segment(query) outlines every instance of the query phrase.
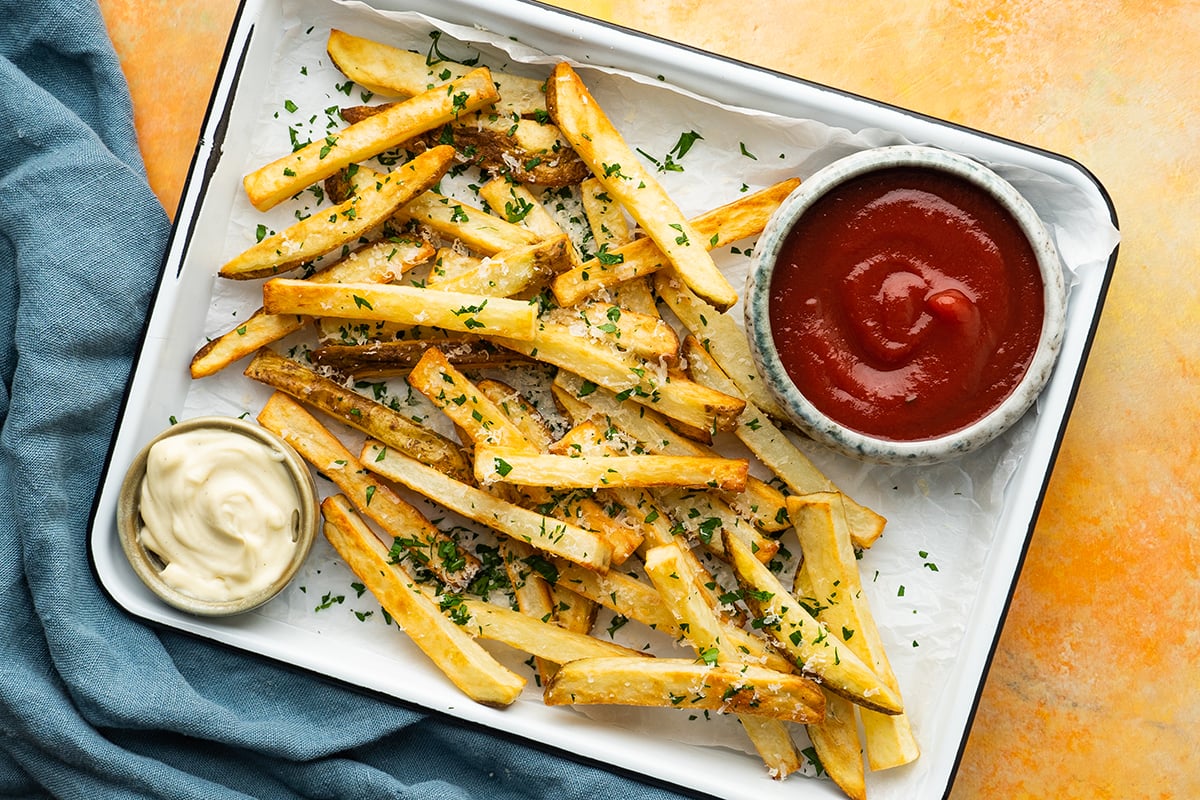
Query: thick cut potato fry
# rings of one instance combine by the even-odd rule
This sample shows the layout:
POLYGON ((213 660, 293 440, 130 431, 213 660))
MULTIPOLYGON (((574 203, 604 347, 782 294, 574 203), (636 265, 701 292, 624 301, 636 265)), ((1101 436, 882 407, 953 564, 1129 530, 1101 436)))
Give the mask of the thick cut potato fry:
MULTIPOLYGON (((847 646, 874 671, 887 686, 899 696, 899 686, 862 587, 862 582, 840 494, 824 492, 788 498, 789 511, 795 525, 804 559, 803 570, 811 596, 821 608, 821 616, 831 628, 854 632, 846 638, 847 646)), ((864 709, 862 715, 868 761, 874 771, 907 764, 919 757, 919 747, 906 714, 886 715, 864 709)))
POLYGON ((252 172, 243 179, 244 188, 252 204, 260 211, 266 211, 311 185, 321 181, 342 169, 390 150, 423 133, 451 122, 460 116, 494 103, 499 96, 489 71, 481 67, 449 83, 431 89, 307 145, 252 172))
MULTIPOLYGON (((552 215, 526 186, 503 177, 492 179, 480 187, 479 194, 495 214, 514 224, 522 225, 544 239, 549 239, 564 235, 564 231, 552 215)), ((579 257, 577 251, 573 257, 579 257)))
POLYGON ((680 344, 678 336, 673 328, 656 314, 646 314, 626 309, 612 303, 596 301, 583 303, 571 309, 561 308, 552 310, 546 318, 570 327, 581 335, 585 335, 642 358, 653 361, 674 362, 679 354, 680 344))
POLYGON ((532 454, 493 446, 477 447, 475 457, 475 477, 482 485, 497 482, 533 486, 551 486, 556 488, 653 487, 670 486, 675 487, 720 488, 737 491, 744 486, 748 472, 748 461, 741 459, 648 455, 619 456, 568 456, 548 454, 532 454))
POLYGON ((513 610, 470 598, 463 598, 463 607, 471 616, 464 628, 480 638, 499 642, 557 665, 587 658, 614 657, 635 660, 652 660, 649 655, 615 643, 568 630, 557 625, 513 610))
POLYGON ((491 333, 518 341, 528 341, 534 339, 537 307, 522 301, 456 292, 437 291, 409 286, 356 283, 334 284, 312 284, 307 281, 281 278, 269 281, 263 285, 263 307, 268 313, 291 314, 373 320, 434 327, 465 333, 487 334, 491 333))
POLYGON ((732 314, 719 311, 692 293, 671 270, 662 270, 654 275, 654 285, 656 294, 694 336, 704 351, 729 377, 740 394, 778 420, 787 420, 786 414, 779 407, 758 372, 744 331, 732 314))
POLYGON ((453 159, 453 147, 440 147, 429 150, 371 182, 365 183, 350 197, 337 205, 299 221, 282 232, 269 236, 232 259, 220 268, 221 277, 236 279, 252 279, 272 276, 297 267, 345 245, 356 243, 364 234, 382 223, 415 197, 420 195, 440 180, 453 159))
POLYGON ((372 471, 431 499, 451 510, 507 536, 529 543, 542 551, 600 572, 607 571, 611 560, 611 547, 596 533, 505 501, 474 487, 455 480, 409 457, 388 448, 378 442, 367 441, 362 452, 362 461, 372 471))
MULTIPOLYGON (((508 578, 520 613, 544 624, 553 623, 556 618, 552 584, 531 565, 535 559, 543 558, 537 550, 526 543, 506 537, 498 544, 508 578)), ((535 656, 535 665, 543 686, 556 670, 558 662, 535 656)), ((479 617, 472 614, 472 621, 477 622, 479 617)))
POLYGON ((512 248, 537 244, 543 238, 531 231, 488 213, 478 208, 434 192, 428 191, 408 203, 396 212, 396 220, 411 221, 427 226, 441 236, 452 241, 456 240, 476 252, 490 256, 512 248))
MULTIPOLYGON (((641 238, 611 250, 603 260, 597 258, 556 277, 551 285, 557 301, 564 306, 573 305, 602 290, 611 289, 626 281, 651 275, 672 263, 651 238, 641 238)), ((732 202, 692 219, 692 224, 701 236, 701 244, 706 248, 715 249, 760 233, 773 212, 800 182, 790 179, 732 202)))
MULTIPOLYGON (((242 324, 210 341, 197 351, 190 364, 192 378, 199 378, 214 374, 230 364, 301 329, 307 318, 294 315, 271 315, 260 309, 242 324)), ((423 263, 433 256, 435 250, 428 243, 402 240, 391 241, 383 240, 354 251, 332 266, 308 277, 308 281, 320 283, 359 282, 390 282, 418 264, 423 263)))
POLYGON ((351 501, 360 512, 374 521, 408 551, 416 563, 429 570, 452 590, 459 591, 469 584, 481 568, 478 559, 460 549, 455 541, 440 531, 415 508, 372 476, 332 433, 295 400, 283 393, 275 391, 257 416, 259 424, 279 435, 319 472, 330 479, 351 501))
POLYGON ((528 358, 470 335, 463 334, 452 337, 444 337, 435 343, 424 339, 389 341, 355 345, 324 345, 311 352, 314 365, 331 368, 340 374, 357 379, 377 379, 407 376, 426 351, 435 346, 442 351, 449 362, 458 368, 467 370, 501 366, 529 366, 534 363, 528 358))
POLYGON ((325 536, 340 556, 402 629, 456 686, 475 701, 492 706, 505 707, 517 699, 525 685, 525 679, 503 666, 471 637, 443 614, 436 605, 417 588, 415 581, 402 566, 392 563, 388 551, 342 494, 328 497, 322 504, 325 536))
POLYGON ((546 86, 547 110, 575 151, 604 185, 611 196, 619 201, 647 234, 669 258, 683 279, 696 293, 724 311, 738 302, 737 292, 716 266, 699 232, 677 206, 653 175, 644 167, 575 72, 567 63, 557 64, 546 86))
POLYGON ((801 603, 792 597, 776 576, 756 558, 749 548, 733 536, 725 536, 726 551, 739 578, 746 590, 744 594, 747 602, 764 622, 762 627, 778 647, 792 656, 797 667, 807 673, 818 676, 824 686, 861 706, 890 714, 903 712, 902 702, 898 694, 884 683, 869 666, 850 650, 839 635, 811 616, 801 603))
MULTIPOLYGON (((732 668, 747 664, 749 660, 724 633, 725 629, 715 609, 710 606, 698 586, 701 575, 692 571, 679 545, 672 543, 647 551, 645 564, 647 573, 657 589, 665 605, 669 608, 685 638, 696 651, 699 658, 706 663, 732 668)), ((776 720, 761 718, 756 708, 751 716, 739 715, 747 734, 773 777, 780 779, 800 769, 801 763, 787 729, 776 720)), ((820 690, 813 684, 812 693, 820 696, 820 690)))
POLYGON ((616 396, 653 409, 668 417, 698 428, 722 430, 729 428, 744 406, 744 401, 704 388, 685 378, 671 378, 657 365, 590 339, 575 336, 570 327, 542 320, 529 340, 517 340, 498 335, 486 335, 491 341, 579 375, 614 392, 616 396))
POLYGON ((525 245, 507 249, 481 260, 475 259, 459 260, 459 266, 454 271, 432 272, 426 286, 431 289, 462 292, 495 297, 512 297, 523 293, 541 284, 550 276, 569 266, 569 241, 565 235, 561 234, 533 245, 525 245))
MULTIPOLYGON (((792 493, 801 494, 828 491, 840 491, 754 402, 747 400, 747 405, 740 416, 734 433, 760 461, 778 477, 792 493)), ((689 375, 699 383, 727 393, 736 393, 738 389, 732 380, 721 368, 705 347, 700 345, 690 336, 685 342, 684 354, 688 364, 689 375)), ((846 515, 855 547, 862 549, 869 548, 883 532, 887 520, 872 510, 843 495, 846 515)))
POLYGON ((754 714, 805 724, 821 717, 824 707, 820 690, 808 679, 753 666, 712 666, 687 659, 669 658, 640 659, 620 658, 590 658, 574 661, 562 666, 545 690, 545 700, 548 705, 612 704, 703 709, 723 713, 754 714))
MULTIPOLYGON (((670 455, 715 456, 716 451, 675 432, 663 416, 648 408, 619 401, 614 393, 596 385, 569 371, 560 370, 551 389, 556 401, 577 424, 595 418, 604 429, 615 428, 640 444, 640 451, 670 455)), ((789 527, 784 496, 779 490, 750 475, 745 491, 738 493, 718 493, 719 497, 744 518, 765 531, 776 532, 789 527)))
POLYGON ((602 183, 596 177, 589 177, 580 184, 581 201, 596 247, 611 250, 627 243, 633 238, 631 228, 622 208, 606 191, 602 183))
MULTIPOLYGON (((347 77, 372 93, 406 98, 421 94, 435 86, 459 79, 473 71, 474 67, 401 49, 334 29, 330 33, 327 43, 327 51, 336 67, 347 77)), ((533 115, 546 110, 542 80, 493 71, 492 77, 500 95, 494 103, 498 112, 521 116, 533 115)))
POLYGON ((471 466, 460 445, 387 406, 320 375, 296 361, 264 348, 255 356, 244 371, 246 376, 286 393, 341 420, 347 424, 424 463, 459 480, 470 480, 471 466))

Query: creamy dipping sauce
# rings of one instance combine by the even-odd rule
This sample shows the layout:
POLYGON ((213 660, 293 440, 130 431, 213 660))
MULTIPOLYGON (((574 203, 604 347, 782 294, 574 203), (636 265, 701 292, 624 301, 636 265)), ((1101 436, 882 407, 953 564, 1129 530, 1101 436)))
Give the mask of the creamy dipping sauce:
POLYGON ((163 438, 150 449, 141 490, 141 544, 165 563, 160 578, 179 592, 203 601, 222 602, 245 598, 266 589, 286 572, 297 545, 300 499, 281 452, 247 436, 228 431, 194 430, 163 438))

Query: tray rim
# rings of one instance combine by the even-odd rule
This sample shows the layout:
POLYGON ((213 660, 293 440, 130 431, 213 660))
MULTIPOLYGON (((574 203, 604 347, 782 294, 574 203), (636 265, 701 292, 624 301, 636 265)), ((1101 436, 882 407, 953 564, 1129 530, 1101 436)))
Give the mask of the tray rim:
MULTIPOLYGON (((128 413, 133 378, 148 341, 147 335, 169 266, 175 261, 180 275, 207 188, 217 168, 230 111, 262 6, 277 0, 240 0, 231 24, 153 290, 131 362, 133 366, 120 401, 117 418, 89 513, 86 540, 89 569, 104 595, 127 615, 153 627, 213 641, 257 659, 310 675, 399 706, 498 735, 505 733, 489 725, 426 706, 218 638, 215 633, 184 628, 141 615, 123 604, 101 577, 93 544, 99 523, 98 514, 113 471, 113 454, 128 413)), ((1116 207, 1106 187, 1088 167, 1071 156, 808 79, 555 6, 536 0, 456 0, 435 12, 417 10, 450 22, 458 21, 442 11, 474 10, 479 15, 504 17, 557 34, 542 22, 519 19, 526 8, 549 20, 562 16, 586 28, 618 34, 619 39, 604 50, 607 55, 630 50, 634 43, 685 53, 704 61, 730 65, 747 73, 759 73, 787 85, 798 85, 850 100, 855 104, 1020 151, 1054 162, 1096 194, 1114 229, 1120 232, 1116 207)), ((949 796, 959 769, 1021 573, 1096 336, 1119 255, 1119 242, 1108 256, 1097 288, 1095 301, 1056 429, 999 611, 950 770, 946 773, 943 799, 949 796)), ((520 735, 521 744, 561 757, 689 796, 706 798, 714 795, 520 735)), ((593 64, 612 67, 611 60, 597 59, 593 64)), ((587 34, 580 41, 594 41, 587 34)))

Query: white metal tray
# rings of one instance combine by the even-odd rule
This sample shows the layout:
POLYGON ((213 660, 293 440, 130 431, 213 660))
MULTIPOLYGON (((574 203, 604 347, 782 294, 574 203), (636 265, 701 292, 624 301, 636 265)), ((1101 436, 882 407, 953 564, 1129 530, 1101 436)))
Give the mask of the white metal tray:
MULTIPOLYGON (((214 278, 218 265, 254 240, 240 177, 281 152, 276 113, 293 91, 327 105, 356 102, 342 95, 321 45, 331 26, 425 51, 436 25, 449 55, 466 54, 470 42, 484 53, 483 63, 538 76, 555 57, 572 59, 634 146, 664 154, 684 129, 703 133, 683 173, 663 176, 685 211, 699 212, 734 198, 744 182, 756 188, 792 174, 804 177, 832 158, 862 147, 897 142, 931 143, 989 163, 1017 185, 1049 223, 1063 257, 1070 290, 1067 329, 1060 361, 1036 408, 1008 435, 961 464, 913 469, 867 467, 818 451, 810 454, 840 485, 890 519, 884 538, 862 558, 867 590, 924 753, 913 765, 867 776, 872 798, 933 797, 948 793, 1067 420, 1116 258, 1115 214, 1101 184, 1071 159, 523 0, 382 0, 368 5, 334 0, 246 0, 239 12, 205 122, 95 506, 88 552, 97 578, 112 600, 136 618, 210 639, 527 740, 699 795, 808 798, 841 796, 830 781, 799 776, 773 782, 731 722, 696 723, 665 713, 545 708, 534 684, 513 707, 500 711, 470 703, 393 627, 355 615, 372 609, 371 599, 353 597, 350 573, 327 546, 319 546, 290 590, 257 612, 230 620, 197 619, 167 607, 142 586, 123 556, 115 529, 116 498, 123 473, 140 447, 172 420, 205 413, 256 414, 268 392, 242 378, 237 364, 213 378, 192 382, 186 367, 203 338, 230 327, 232 319, 213 319, 222 303, 251 312, 257 286, 229 288, 214 278), (336 607, 315 611, 324 596, 350 596, 336 607)), ((734 275, 746 265, 743 250, 721 253, 718 261, 734 275)), ((281 229, 296 209, 286 205, 266 221, 281 229)))

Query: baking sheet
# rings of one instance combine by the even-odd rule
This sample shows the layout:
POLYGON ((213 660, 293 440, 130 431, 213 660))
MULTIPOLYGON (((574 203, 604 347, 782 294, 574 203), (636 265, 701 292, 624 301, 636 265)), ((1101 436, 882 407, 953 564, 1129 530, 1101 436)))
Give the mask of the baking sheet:
MULTIPOLYGON (((887 533, 860 561, 868 594, 924 753, 914 765, 867 777, 872 798, 927 796, 947 792, 1063 426, 1111 270, 1117 235, 1103 192, 1080 167, 1059 157, 521 2, 439 3, 429 13, 381 13, 362 4, 292 0, 244 5, 177 226, 97 507, 89 544, 98 579, 115 601, 139 617, 212 638, 380 692, 700 792, 725 797, 837 797, 840 793, 824 778, 771 781, 731 720, 693 720, 676 711, 546 709, 533 682, 523 699, 505 712, 475 706, 450 686, 396 630, 385 625, 375 603, 351 590, 352 576, 322 541, 287 593, 252 615, 228 621, 196 620, 166 609, 142 588, 115 548, 115 488, 136 449, 170 421, 206 413, 256 414, 269 392, 240 376, 240 367, 194 383, 186 375, 187 362, 205 338, 228 330, 260 304, 258 282, 217 281, 216 267, 252 243, 259 223, 277 231, 320 205, 310 193, 265 215, 251 209, 240 188, 241 175, 289 150, 291 140, 323 137, 328 107, 363 102, 323 52, 331 26, 425 52, 434 44, 450 58, 479 55, 487 66, 542 77, 559 57, 569 57, 632 145, 655 157, 666 154, 685 130, 703 135, 681 162, 685 170, 659 176, 685 212, 698 213, 788 176, 806 176, 834 158, 864 147, 913 141, 946 147, 984 159, 1021 190, 1051 228, 1064 263, 1070 292, 1067 335, 1058 367, 1036 408, 1002 439, 957 463, 922 468, 870 467, 806 446, 811 457, 849 494, 889 517, 887 533)), ((748 263, 746 242, 718 253, 718 261, 738 286, 748 263)), ((632 622, 614 634, 635 647, 649 640, 632 622)), ((476 205, 467 175, 443 185, 476 205)), ((504 656, 511 665, 528 673, 523 657, 504 656)))

